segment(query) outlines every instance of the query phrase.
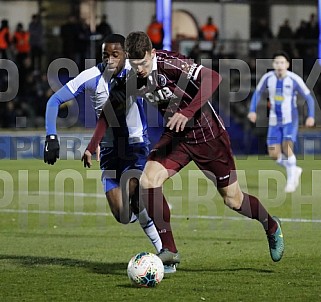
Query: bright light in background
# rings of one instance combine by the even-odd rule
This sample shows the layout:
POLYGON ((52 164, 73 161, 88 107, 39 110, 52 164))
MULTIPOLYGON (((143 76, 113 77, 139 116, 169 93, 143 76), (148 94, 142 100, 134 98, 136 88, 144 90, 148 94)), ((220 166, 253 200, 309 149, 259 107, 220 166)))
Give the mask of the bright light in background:
POLYGON ((157 0, 156 3, 156 10, 157 20, 163 23, 164 33, 164 37, 163 41, 164 47, 162 47, 166 50, 171 50, 171 44, 172 36, 171 38, 172 30, 172 24, 171 20, 172 16, 172 1, 170 0, 157 0))
POLYGON ((161 0, 157 0, 156 3, 156 15, 157 19, 159 22, 163 22, 163 1, 161 0))

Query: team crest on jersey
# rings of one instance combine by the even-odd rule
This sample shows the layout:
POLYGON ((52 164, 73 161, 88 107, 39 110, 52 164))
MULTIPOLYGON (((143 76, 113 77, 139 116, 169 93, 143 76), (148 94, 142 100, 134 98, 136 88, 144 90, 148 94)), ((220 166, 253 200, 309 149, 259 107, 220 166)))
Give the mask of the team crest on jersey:
POLYGON ((157 75, 158 79, 157 78, 159 86, 165 87, 163 86, 165 86, 167 82, 165 76, 161 74, 159 74, 157 75))

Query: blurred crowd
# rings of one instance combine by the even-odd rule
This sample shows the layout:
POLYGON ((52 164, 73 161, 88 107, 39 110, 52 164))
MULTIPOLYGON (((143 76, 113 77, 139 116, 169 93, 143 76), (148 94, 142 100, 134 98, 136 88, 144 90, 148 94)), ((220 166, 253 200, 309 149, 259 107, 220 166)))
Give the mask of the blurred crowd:
POLYGON ((42 73, 42 58, 44 54, 44 31, 39 15, 35 14, 31 18, 28 28, 24 28, 23 23, 18 23, 14 31, 11 31, 9 21, 5 19, 1 20, 0 35, 0 59, 8 59, 16 63, 19 74, 18 79, 9 78, 8 72, 4 69, 0 69, 0 91, 4 92, 11 87, 18 87, 17 93, 14 99, 0 101, 0 125, 2 128, 31 127, 43 127, 44 123, 44 115, 47 98, 52 92, 48 84, 46 73, 42 73))
MULTIPOLYGON (((19 22, 13 32, 7 19, 1 20, 0 35, 0 59, 8 59, 14 62, 18 68, 19 76, 16 82, 13 78, 10 85, 8 72, 4 69, 0 69, 0 91, 4 92, 11 87, 12 82, 15 87, 19 84, 18 91, 14 99, 0 102, 0 128, 8 128, 43 127, 46 106, 46 102, 53 92, 48 83, 47 74, 45 30, 40 15, 35 14, 31 16, 30 22, 26 28, 19 22)), ((76 18, 76 16, 70 15, 68 19, 59 29, 59 35, 61 42, 60 52, 57 56, 73 60, 77 65, 80 71, 85 70, 85 59, 90 57, 90 50, 92 33, 89 26, 84 20, 76 18)), ((97 26, 95 35, 97 48, 92 57, 101 58, 100 50, 98 46, 104 37, 112 32, 112 28, 107 21, 107 16, 103 15, 100 22, 97 26)))
MULTIPOLYGON (((47 74, 49 55, 52 51, 46 42, 45 28, 39 14, 33 14, 27 27, 18 22, 13 31, 8 20, 2 20, 0 30, 0 59, 10 59, 15 63, 19 71, 19 89, 15 98, 5 102, 0 102, 0 128, 35 127, 43 127, 46 102, 53 92, 48 83, 47 74), (18 123, 19 117, 29 117, 22 120, 18 123)), ((299 27, 294 29, 290 25, 289 20, 285 19, 283 24, 279 28, 277 34, 273 35, 266 19, 259 19, 256 24, 252 24, 251 42, 259 42, 260 47, 252 49, 249 46, 249 55, 247 59, 250 67, 255 74, 254 58, 268 58, 271 53, 267 50, 277 44, 293 58, 302 58, 304 62, 304 73, 308 75, 317 58, 319 30, 317 17, 312 13, 309 20, 302 20, 299 27), (278 41, 272 44, 271 41, 278 41)), ((112 26, 108 23, 108 15, 102 15, 96 26, 96 30, 92 32, 89 25, 85 21, 71 14, 66 21, 61 25, 57 34, 59 41, 59 46, 56 51, 56 57, 62 57, 71 59, 76 63, 80 71, 85 70, 85 59, 89 58, 101 61, 100 45, 104 37, 113 32, 112 26)), ((220 30, 212 17, 208 15, 206 23, 200 25, 198 38, 188 56, 199 62, 204 57, 213 59, 213 68, 218 69, 217 63, 220 58, 238 58, 237 54, 226 50, 224 42, 220 35, 220 30), (204 52, 200 47, 200 41, 212 42, 212 48, 204 52)), ((158 21, 154 14, 146 29, 156 49, 162 49, 164 36, 163 24, 158 21)), ((4 69, 0 69, 0 92, 6 91, 8 87, 8 74, 4 69)), ((240 110, 247 111, 242 106, 238 106, 236 116, 240 110)), ((177 44, 173 41, 173 49, 178 50, 177 44)), ((252 80, 253 88, 256 80, 252 80)), ((235 81, 238 82, 237 75, 235 81)))

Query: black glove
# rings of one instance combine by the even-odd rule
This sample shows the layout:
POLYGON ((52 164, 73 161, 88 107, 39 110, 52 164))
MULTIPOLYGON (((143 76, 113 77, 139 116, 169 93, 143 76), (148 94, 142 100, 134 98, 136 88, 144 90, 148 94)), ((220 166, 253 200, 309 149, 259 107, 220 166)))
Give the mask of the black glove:
POLYGON ((59 143, 57 136, 58 135, 47 135, 46 137, 44 151, 44 162, 49 164, 54 165, 54 164, 59 156, 59 152, 60 148, 59 143))

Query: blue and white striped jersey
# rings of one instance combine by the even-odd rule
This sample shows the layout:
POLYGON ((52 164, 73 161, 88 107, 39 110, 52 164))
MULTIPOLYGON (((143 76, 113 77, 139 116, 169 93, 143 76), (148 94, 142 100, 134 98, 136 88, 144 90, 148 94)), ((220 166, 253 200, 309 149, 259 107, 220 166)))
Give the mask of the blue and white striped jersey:
MULTIPOLYGON (((59 106, 64 103, 75 98, 81 94, 85 94, 85 101, 90 101, 94 110, 99 118, 104 103, 105 103, 109 96, 110 85, 114 80, 108 72, 104 72, 103 64, 100 64, 84 71, 70 81, 49 98, 46 110, 46 131, 47 135, 57 133, 56 126, 56 122, 58 114, 59 106)), ((112 127, 108 128, 102 142, 102 146, 107 147, 112 147, 115 139, 121 133, 127 135, 129 144, 145 142, 148 143, 147 130, 147 123, 143 103, 143 99, 138 98, 130 107, 125 117, 126 121, 118 123, 122 125, 127 125, 127 129, 122 129, 122 131, 116 131, 112 127)), ((116 77, 124 77, 130 68, 130 65, 126 62, 125 68, 116 77)))
POLYGON ((255 112, 263 91, 267 89, 269 96, 270 104, 269 125, 271 126, 288 124, 289 123, 294 123, 298 121, 297 98, 297 93, 299 93, 306 99, 308 106, 308 117, 314 117, 314 100, 308 88, 301 77, 289 70, 284 78, 278 78, 275 71, 270 71, 261 78, 251 99, 250 112, 255 112))

